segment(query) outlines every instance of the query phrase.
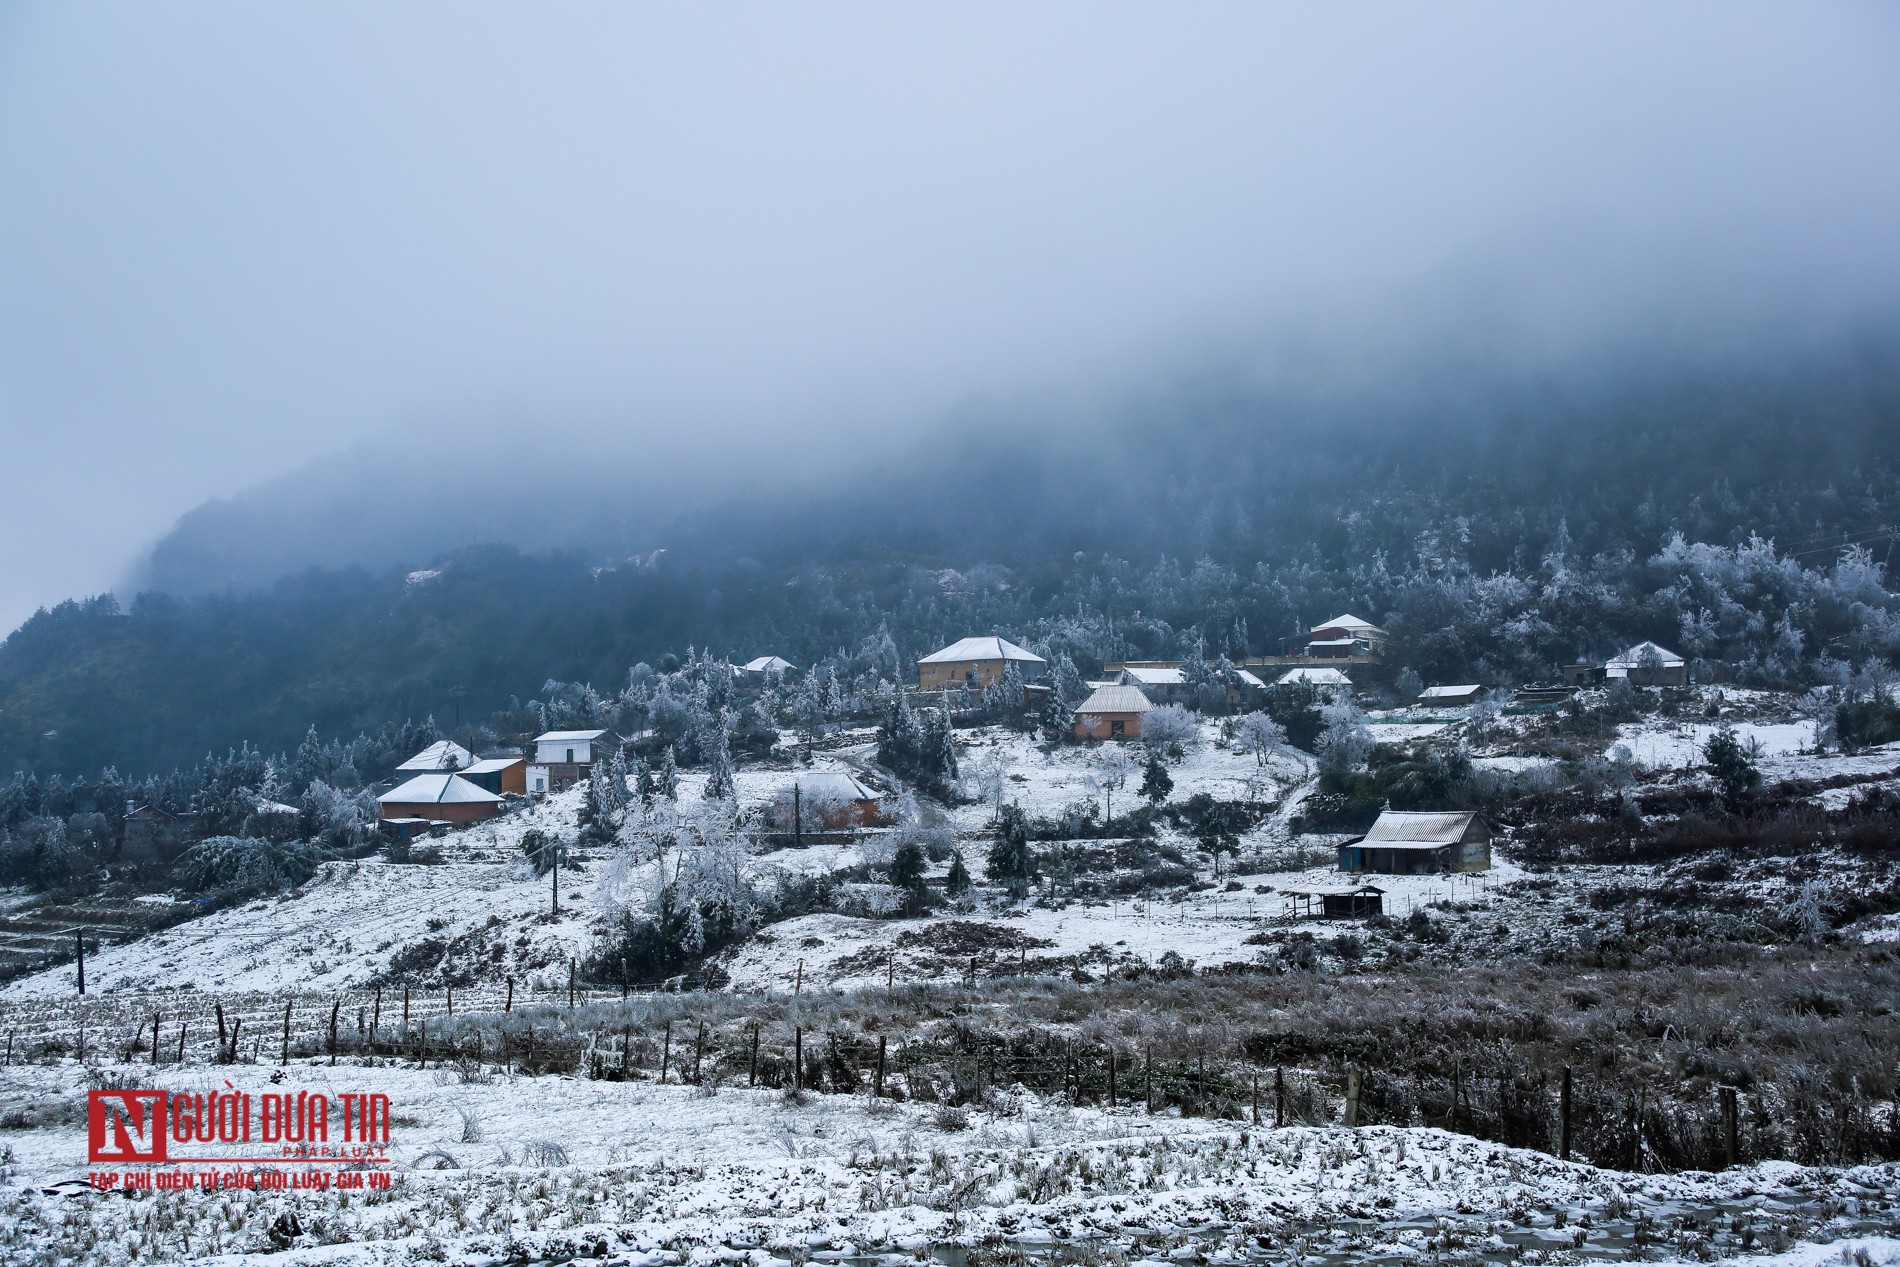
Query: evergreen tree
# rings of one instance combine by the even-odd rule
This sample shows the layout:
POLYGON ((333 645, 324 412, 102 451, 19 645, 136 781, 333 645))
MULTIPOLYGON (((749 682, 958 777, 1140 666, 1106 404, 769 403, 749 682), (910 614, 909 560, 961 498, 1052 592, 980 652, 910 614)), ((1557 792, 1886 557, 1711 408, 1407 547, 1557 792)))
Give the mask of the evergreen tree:
POLYGON ((1150 751, 1143 769, 1143 778, 1137 793, 1153 806, 1157 807, 1166 800, 1173 790, 1173 781, 1157 751, 1150 751))
POLYGON ((945 892, 953 898, 960 898, 972 888, 972 880, 960 850, 953 852, 951 863, 944 882, 945 892))
POLYGON ((992 880, 1002 884, 1010 895, 1019 898, 1026 894, 1035 873, 1035 859, 1029 843, 1029 828, 1027 818, 1018 805, 1004 806, 999 821, 997 838, 990 848, 988 860, 989 875, 992 880))
POLYGON ((650 808, 658 790, 653 770, 647 763, 636 756, 634 762, 635 791, 643 808, 650 808))
POLYGON ((905 893, 907 909, 914 913, 927 899, 925 876, 927 860, 922 846, 913 838, 900 845, 894 854, 888 868, 890 882, 905 893))
POLYGON ((735 795, 734 773, 723 713, 710 732, 709 777, 702 796, 707 800, 731 800, 735 795))
POLYGON ((658 778, 658 791, 660 796, 670 801, 677 800, 679 785, 677 764, 673 747, 669 745, 664 751, 658 778))
POLYGON ((1761 781, 1761 774, 1751 751, 1740 740, 1732 729, 1725 725, 1711 735, 1704 748, 1706 768, 1721 791, 1725 805, 1732 812, 1739 812, 1747 807, 1761 781))
POLYGON ((291 767, 291 775, 294 793, 299 794, 313 782, 327 778, 331 771, 331 765, 314 724, 309 727, 297 751, 291 767))

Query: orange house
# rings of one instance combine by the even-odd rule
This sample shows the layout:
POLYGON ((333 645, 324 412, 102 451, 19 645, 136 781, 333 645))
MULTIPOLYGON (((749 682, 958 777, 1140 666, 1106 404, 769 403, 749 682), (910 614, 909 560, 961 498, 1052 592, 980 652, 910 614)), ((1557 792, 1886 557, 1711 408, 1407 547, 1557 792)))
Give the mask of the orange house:
POLYGON ((1002 677, 1007 666, 1014 665, 1019 676, 1026 680, 1039 678, 1047 668, 1047 661, 999 636, 965 638, 919 661, 919 688, 923 690, 966 688, 977 689, 994 683, 1002 677))
POLYGON ((1154 707, 1147 696, 1135 685, 1113 684, 1099 687, 1075 710, 1073 731, 1080 738, 1107 739, 1136 738, 1140 736, 1143 716, 1154 707))
POLYGON ((386 819, 423 819, 460 825, 486 820, 495 817, 499 811, 501 797, 453 773, 439 772, 418 775, 378 798, 380 818, 386 819))

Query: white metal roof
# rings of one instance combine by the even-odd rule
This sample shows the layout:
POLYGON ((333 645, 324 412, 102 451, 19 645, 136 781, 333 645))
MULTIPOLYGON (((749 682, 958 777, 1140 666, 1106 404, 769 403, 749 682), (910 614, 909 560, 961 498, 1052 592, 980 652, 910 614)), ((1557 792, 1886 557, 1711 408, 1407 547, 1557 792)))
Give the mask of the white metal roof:
POLYGON ((296 815, 301 813, 298 807, 280 802, 265 800, 260 800, 255 804, 254 813, 268 815, 296 815))
POLYGON ((964 638, 922 659, 917 663, 924 664, 998 660, 1009 660, 1037 663, 1047 663, 1044 659, 1000 637, 985 636, 964 638))
POLYGON ((1414 812, 1385 810, 1364 838, 1363 843, 1380 847, 1410 846, 1415 847, 1441 847, 1458 842, 1477 816, 1475 812, 1414 812))
POLYGON ((511 758, 495 758, 479 760, 457 773, 464 774, 487 774, 501 772, 517 764, 522 764, 525 759, 520 757, 511 758))
POLYGON ((1154 706, 1138 686, 1127 684, 1113 684, 1099 687, 1074 711, 1078 714, 1144 713, 1154 706))
POLYGON ((1428 700, 1446 698, 1458 698, 1473 695, 1483 689, 1479 684, 1462 685, 1436 686, 1425 688, 1419 695, 1419 700, 1428 700))
POLYGON ((377 798, 380 804, 463 803, 497 803, 501 798, 456 774, 439 772, 418 775, 377 798))
POLYGON ((750 661, 742 666, 742 671, 755 673, 778 672, 782 673, 795 667, 788 661, 778 656, 762 656, 750 661))
POLYGON ((1365 632, 1384 633, 1383 629, 1364 619, 1349 613, 1311 628, 1310 633, 1315 633, 1329 629, 1342 629, 1365 632))
POLYGON ((537 736, 535 742, 540 743, 549 743, 589 741, 596 740, 610 732, 604 729, 587 730, 551 731, 537 736))
POLYGON ((1340 669, 1329 667, 1310 667, 1302 666, 1290 669, 1276 681, 1276 685, 1303 683, 1318 686, 1352 686, 1351 678, 1340 669))
POLYGON ((1243 685, 1264 689, 1265 684, 1257 675, 1246 669, 1237 669, 1236 675, 1243 685))
POLYGON ((1140 667, 1124 667, 1121 675, 1124 683, 1159 686, 1174 686, 1186 684, 1184 672, 1180 667, 1162 668, 1140 667))
POLYGON ((1349 886, 1310 886, 1305 888, 1283 890, 1287 895, 1295 897, 1360 896, 1369 894, 1382 895, 1385 890, 1370 884, 1349 886))
POLYGON ((1681 667, 1687 663, 1681 656, 1651 641, 1644 641, 1633 646, 1619 656, 1606 661, 1605 669, 1627 669, 1642 667, 1644 654, 1648 650, 1654 651, 1662 667, 1681 667))
POLYGON ((819 771, 801 775, 793 781, 803 797, 852 801, 873 801, 881 799, 880 794, 848 772, 836 771, 819 771))
POLYGON ((438 771, 461 768, 471 763, 474 757, 467 749, 449 740, 441 740, 429 746, 395 768, 400 772, 438 771))

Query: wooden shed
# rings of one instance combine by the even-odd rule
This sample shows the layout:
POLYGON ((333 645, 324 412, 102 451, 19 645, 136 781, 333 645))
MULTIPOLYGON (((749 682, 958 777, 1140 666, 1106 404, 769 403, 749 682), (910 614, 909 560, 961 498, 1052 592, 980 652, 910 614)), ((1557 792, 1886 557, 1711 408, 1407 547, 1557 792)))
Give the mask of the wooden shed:
POLYGON ((1383 890, 1370 884, 1346 886, 1325 886, 1285 891, 1293 915, 1297 918, 1356 919, 1373 917, 1383 913, 1383 890))
POLYGON ((1419 812, 1384 810, 1365 837, 1338 846, 1338 869, 1348 873, 1427 874, 1489 870, 1492 832, 1476 812, 1419 812))

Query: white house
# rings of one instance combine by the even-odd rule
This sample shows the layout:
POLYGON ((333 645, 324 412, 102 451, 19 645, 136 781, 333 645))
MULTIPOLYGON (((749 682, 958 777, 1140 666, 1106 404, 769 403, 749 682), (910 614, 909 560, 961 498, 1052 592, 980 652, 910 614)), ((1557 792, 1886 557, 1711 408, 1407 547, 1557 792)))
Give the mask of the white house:
POLYGON ((763 656, 754 659, 741 666, 740 673, 754 677, 764 677, 768 675, 781 675, 794 670, 795 666, 788 661, 778 656, 763 656))
POLYGON ((535 758, 528 766, 526 774, 526 790, 531 793, 558 792, 586 777, 595 761, 607 759, 619 748, 620 740, 613 732, 602 729, 551 731, 535 737, 535 758))
POLYGON ((1688 681, 1686 661, 1679 655, 1651 641, 1640 642, 1604 664, 1604 677, 1610 680, 1625 679, 1633 686, 1684 686, 1688 681))
POLYGON ((1290 669, 1276 680, 1274 686, 1308 685, 1326 694, 1350 692, 1354 686, 1350 678, 1343 670, 1332 667, 1301 666, 1290 669))

